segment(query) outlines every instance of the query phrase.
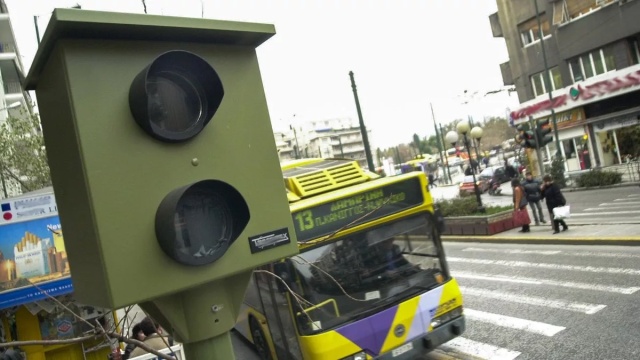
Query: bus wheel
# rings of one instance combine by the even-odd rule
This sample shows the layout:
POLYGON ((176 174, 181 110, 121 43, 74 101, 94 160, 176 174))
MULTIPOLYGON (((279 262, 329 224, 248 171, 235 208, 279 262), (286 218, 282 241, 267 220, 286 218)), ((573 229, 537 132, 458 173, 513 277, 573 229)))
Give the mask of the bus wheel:
POLYGON ((261 359, 266 360, 272 360, 271 352, 270 351, 267 340, 261 327, 257 320, 253 317, 251 317, 250 322, 250 329, 254 345, 261 359))

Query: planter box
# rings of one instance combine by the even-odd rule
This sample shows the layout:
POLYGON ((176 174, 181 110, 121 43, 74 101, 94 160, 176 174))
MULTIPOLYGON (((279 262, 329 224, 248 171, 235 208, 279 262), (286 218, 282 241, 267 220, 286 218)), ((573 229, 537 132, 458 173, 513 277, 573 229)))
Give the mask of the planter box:
POLYGON ((513 211, 511 210, 502 212, 491 215, 477 216, 445 217, 445 229, 442 235, 491 235, 512 229, 518 227, 513 224, 513 211))

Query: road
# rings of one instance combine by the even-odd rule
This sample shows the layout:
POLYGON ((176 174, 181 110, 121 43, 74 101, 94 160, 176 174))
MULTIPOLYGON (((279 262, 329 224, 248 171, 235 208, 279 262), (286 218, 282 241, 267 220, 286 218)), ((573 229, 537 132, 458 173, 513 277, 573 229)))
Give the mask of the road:
MULTIPOLYGON (((431 360, 476 360, 480 359, 521 360, 575 360, 592 359, 625 360, 640 358, 640 279, 640 248, 632 247, 561 245, 522 245, 463 243, 446 243, 445 248, 451 270, 462 288, 467 319, 467 329, 461 338, 446 344, 424 358, 431 360)), ((237 359, 258 359, 242 342, 235 339, 234 344, 243 347, 237 355, 237 359)))
MULTIPOLYGON (((640 187, 634 186, 569 192, 565 190, 564 195, 571 208, 572 217, 568 220, 568 224, 611 224, 640 223, 640 187)), ((486 193, 481 196, 483 205, 512 205, 512 193, 507 182, 502 187, 504 196, 492 196, 486 193)), ((442 186, 429 190, 435 200, 452 199, 458 195, 458 186, 442 186)), ((543 209, 546 219, 548 214, 545 204, 543 203, 543 209)))
POLYGON ((578 360, 589 359, 626 360, 640 358, 640 319, 637 315, 640 308, 640 247, 523 245, 450 243, 445 246, 451 270, 462 288, 467 319, 467 329, 462 338, 449 343, 426 357, 430 359, 518 359, 578 360))

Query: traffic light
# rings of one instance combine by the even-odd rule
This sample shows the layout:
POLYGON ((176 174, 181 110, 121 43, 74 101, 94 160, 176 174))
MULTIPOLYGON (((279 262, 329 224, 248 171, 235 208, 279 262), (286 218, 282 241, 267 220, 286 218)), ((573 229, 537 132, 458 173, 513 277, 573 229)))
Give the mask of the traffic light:
POLYGON ((543 147, 547 144, 553 141, 553 136, 548 134, 552 133, 551 132, 551 128, 550 121, 551 120, 548 119, 544 120, 538 120, 536 128, 537 138, 540 143, 540 146, 543 147))
POLYGON ((133 14, 126 14, 66 9, 55 9, 27 79, 26 89, 36 91, 55 192, 71 268, 75 295, 82 302, 114 309, 141 302, 171 323, 181 341, 194 342, 228 331, 233 325, 253 268, 297 253, 297 244, 273 135, 255 49, 275 33, 273 25, 133 14))
POLYGON ((523 132, 523 139, 524 147, 526 148, 530 148, 534 149, 538 147, 537 146, 535 135, 533 131, 528 130, 523 132))

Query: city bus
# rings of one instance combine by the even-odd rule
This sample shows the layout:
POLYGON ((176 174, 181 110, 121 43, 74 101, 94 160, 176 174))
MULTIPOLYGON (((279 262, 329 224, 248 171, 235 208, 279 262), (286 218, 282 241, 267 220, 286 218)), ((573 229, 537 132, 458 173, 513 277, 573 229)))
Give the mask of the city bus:
POLYGON ((361 168, 356 161, 336 159, 305 159, 284 164, 282 168, 299 248, 299 254, 256 269, 247 290, 235 329, 252 343, 262 359, 346 359, 353 360, 376 359, 413 359, 462 334, 465 329, 462 296, 456 280, 450 275, 439 233, 441 222, 435 213, 425 174, 419 171, 390 177, 380 177, 361 168))

